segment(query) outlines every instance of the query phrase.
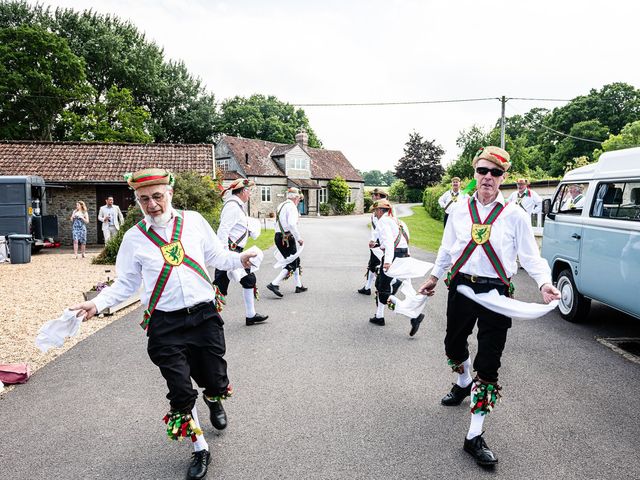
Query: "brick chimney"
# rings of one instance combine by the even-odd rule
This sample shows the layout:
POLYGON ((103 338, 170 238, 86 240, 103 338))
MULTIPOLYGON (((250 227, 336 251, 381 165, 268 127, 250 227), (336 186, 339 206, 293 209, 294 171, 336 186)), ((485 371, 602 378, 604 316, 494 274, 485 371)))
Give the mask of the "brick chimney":
POLYGON ((308 145, 308 135, 305 130, 306 129, 302 128, 299 133, 298 132, 295 136, 296 143, 302 147, 302 148, 306 148, 308 145))

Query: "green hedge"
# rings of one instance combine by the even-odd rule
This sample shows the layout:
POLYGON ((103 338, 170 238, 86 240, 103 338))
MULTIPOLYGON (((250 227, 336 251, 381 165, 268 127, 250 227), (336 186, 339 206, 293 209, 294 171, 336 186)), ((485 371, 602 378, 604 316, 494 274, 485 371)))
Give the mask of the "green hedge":
POLYGON ((423 205, 428 215, 435 219, 440 220, 444 219, 444 211, 440 205, 438 204, 438 200, 440 197, 448 188, 448 186, 438 185, 433 187, 429 187, 424 190, 423 197, 423 205))

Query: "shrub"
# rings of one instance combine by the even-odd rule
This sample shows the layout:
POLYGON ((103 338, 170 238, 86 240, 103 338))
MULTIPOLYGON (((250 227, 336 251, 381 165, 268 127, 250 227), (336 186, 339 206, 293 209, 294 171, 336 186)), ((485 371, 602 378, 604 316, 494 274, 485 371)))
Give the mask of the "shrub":
POLYGON ((373 203, 370 192, 366 192, 364 196, 364 213, 369 212, 369 210, 371 206, 373 203))
POLYGON ((355 208, 355 203, 351 202, 352 203, 346 203, 344 206, 343 210, 340 212, 339 213, 341 214, 348 215, 352 214, 355 208))
POLYGON ((389 196, 390 200, 398 202, 402 202, 406 199, 407 195, 407 187, 405 181, 401 179, 401 180, 395 180, 389 189, 389 196))
POLYGON ((328 193, 328 200, 334 211, 339 214, 344 214, 348 197, 349 195, 350 188, 346 181, 341 176, 337 176, 330 180, 327 185, 328 193))
POLYGON ((442 220, 444 217, 444 210, 439 206, 438 200, 443 193, 449 188, 443 185, 437 185, 437 186, 425 188, 423 196, 423 204, 426 211, 428 215, 437 220, 442 220))
POLYGON ((327 203, 321 203, 319 207, 320 211, 320 213, 322 216, 326 216, 330 215, 331 211, 330 205, 327 203))
POLYGON ((105 245, 103 249, 98 256, 93 259, 92 263, 97 264, 115 264, 118 251, 124 234, 144 217, 141 210, 136 203, 129 208, 123 223, 118 231, 105 245))
POLYGON ((409 188, 411 189, 407 189, 406 196, 406 200, 411 203, 422 203, 423 201, 423 190, 418 188, 409 188))

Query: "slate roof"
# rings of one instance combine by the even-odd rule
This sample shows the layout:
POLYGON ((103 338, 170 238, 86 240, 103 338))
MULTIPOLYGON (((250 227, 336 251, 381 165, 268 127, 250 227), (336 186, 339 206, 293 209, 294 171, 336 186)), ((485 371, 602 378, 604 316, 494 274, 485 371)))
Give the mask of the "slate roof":
POLYGON ((52 142, 4 141, 0 143, 0 175, 37 175, 42 177, 48 182, 75 183, 124 183, 123 174, 152 166, 167 169, 175 173, 190 171, 211 175, 214 171, 214 159, 213 144, 132 144, 110 143, 52 142))
MULTIPOLYGON (((277 143, 268 141, 228 136, 223 136, 221 140, 225 142, 247 176, 274 176, 285 177, 284 173, 272 157, 282 155, 292 149, 295 145, 277 143)), ((338 175, 348 181, 363 182, 363 178, 340 151, 303 147, 311 159, 311 177, 315 179, 331 179, 338 175)))

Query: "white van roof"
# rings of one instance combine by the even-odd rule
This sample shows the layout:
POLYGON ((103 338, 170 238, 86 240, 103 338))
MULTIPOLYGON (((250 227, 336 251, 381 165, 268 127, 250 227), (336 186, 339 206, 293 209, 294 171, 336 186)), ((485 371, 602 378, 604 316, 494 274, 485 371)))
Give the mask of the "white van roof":
POLYGON ((640 147, 625 149, 603 153, 597 162, 570 171, 565 174, 563 181, 587 181, 592 179, 617 178, 627 178, 640 177, 640 147))

